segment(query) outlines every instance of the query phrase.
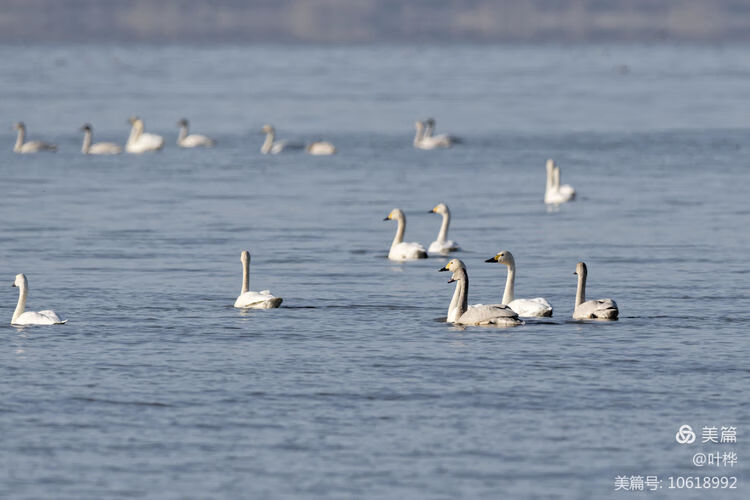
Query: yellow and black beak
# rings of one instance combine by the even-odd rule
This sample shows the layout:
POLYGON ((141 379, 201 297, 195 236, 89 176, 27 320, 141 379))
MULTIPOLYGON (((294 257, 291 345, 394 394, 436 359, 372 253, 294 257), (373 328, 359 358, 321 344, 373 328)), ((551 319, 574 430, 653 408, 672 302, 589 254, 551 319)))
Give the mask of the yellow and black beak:
POLYGON ((11 284, 11 287, 16 287, 15 282, 11 284))
POLYGON ((390 216, 388 216, 384 218, 383 221, 386 221, 390 220, 390 216))
POLYGON ((443 267, 439 269, 438 268, 438 272, 443 272, 448 271, 450 270, 446 267, 448 266, 445 266, 443 267))
POLYGON ((485 260, 486 263, 490 263, 497 262, 497 256, 496 256, 489 259, 485 260))

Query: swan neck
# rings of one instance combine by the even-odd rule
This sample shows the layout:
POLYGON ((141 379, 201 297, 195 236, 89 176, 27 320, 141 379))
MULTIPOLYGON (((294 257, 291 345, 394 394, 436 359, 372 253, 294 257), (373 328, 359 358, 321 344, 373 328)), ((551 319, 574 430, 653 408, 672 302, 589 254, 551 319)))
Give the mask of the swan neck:
POLYGON ((446 211, 446 212, 442 214, 443 220, 442 218, 442 223, 438 237, 438 241, 442 242, 447 241, 448 230, 450 221, 450 212, 446 211))
POLYGON ((554 189, 558 190, 559 192, 560 186, 560 172, 558 168, 555 168, 553 172, 553 183, 554 189))
POLYGON ((143 131, 138 122, 136 122, 132 125, 130 134, 128 140, 128 144, 133 144, 137 142, 139 138, 143 131))
POLYGON ((457 322, 466 311, 468 308, 468 289, 469 285, 468 276, 464 270, 460 270, 460 275, 456 281, 456 285, 449 309, 447 320, 449 322, 457 322))
POLYGON ((506 305, 514 300, 514 292, 515 270, 515 265, 512 261, 508 266, 508 270, 507 275, 504 293, 502 300, 502 304, 506 305))
POLYGON ((415 146, 419 144, 423 140, 424 136, 424 129, 422 124, 417 122, 416 127, 416 132, 414 140, 414 144, 415 146))
POLYGON ((14 151, 20 151, 24 143, 25 139, 25 130, 23 127, 19 127, 17 137, 17 139, 14 147, 14 151))
POLYGON ((92 141, 92 133, 90 130, 86 130, 85 132, 84 130, 84 137, 82 147, 82 153, 87 154, 89 153, 89 151, 92 141))
POLYGON ((397 219, 398 224, 396 233, 393 241, 392 246, 403 242, 405 229, 405 217, 402 216, 397 219))
POLYGON ((427 123, 424 131, 423 137, 432 137, 433 131, 433 126, 429 123, 427 123))
POLYGON ((584 273, 578 273, 578 282, 576 298, 575 306, 577 307, 582 304, 585 300, 586 276, 584 273))
POLYGON ((249 260, 243 260, 242 265, 243 263, 243 272, 242 289, 241 293, 245 293, 249 291, 249 260))
POLYGON ((553 167, 548 166, 547 164, 546 171, 546 192, 550 191, 553 185, 553 167))
POLYGON ((263 154, 267 154, 270 152, 273 145, 274 139, 274 133, 273 131, 269 131, 266 133, 266 137, 262 146, 261 151, 263 154))
POLYGON ((25 284, 21 284, 19 287, 19 297, 17 305, 13 314, 11 323, 15 323, 16 319, 24 313, 27 297, 27 292, 28 294, 27 288, 25 284))
POLYGON ((180 130, 178 138, 178 144, 183 142, 187 136, 188 134, 188 129, 187 125, 181 125, 180 130))

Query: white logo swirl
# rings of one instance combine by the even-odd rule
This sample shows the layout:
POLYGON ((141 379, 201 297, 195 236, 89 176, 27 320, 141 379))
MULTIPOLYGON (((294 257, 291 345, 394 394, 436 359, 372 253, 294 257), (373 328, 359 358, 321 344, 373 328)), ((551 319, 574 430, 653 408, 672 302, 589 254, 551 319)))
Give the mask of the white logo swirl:
POLYGON ((696 436, 690 425, 685 424, 681 426, 675 436, 676 440, 679 444, 690 444, 694 442, 696 438, 696 436))

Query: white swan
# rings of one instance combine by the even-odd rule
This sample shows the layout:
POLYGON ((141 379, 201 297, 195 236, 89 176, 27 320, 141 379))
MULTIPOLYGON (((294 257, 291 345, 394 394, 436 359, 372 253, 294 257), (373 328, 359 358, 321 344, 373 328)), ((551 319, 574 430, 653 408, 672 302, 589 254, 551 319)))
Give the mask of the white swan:
POLYGON ((158 135, 144 132, 145 127, 143 120, 137 117, 132 117, 128 120, 132 127, 125 148, 126 152, 131 153, 142 153, 160 150, 164 146, 165 142, 164 138, 158 135))
POLYGON ((560 169, 557 165, 554 168, 554 183, 556 188, 559 192, 565 196, 569 196, 571 200, 575 198, 576 193, 575 189, 571 186, 567 184, 561 185, 560 182, 560 169))
POLYGON ((119 154, 122 152, 122 148, 117 144, 110 142, 103 142, 92 144, 92 126, 86 122, 80 129, 85 132, 81 151, 84 154, 96 154, 100 155, 119 154))
POLYGON ((267 124, 263 126, 261 131, 267 135, 260 150, 262 154, 278 154, 287 149, 300 149, 305 148, 303 144, 289 142, 285 140, 275 141, 275 128, 272 126, 267 124))
POLYGON ((188 134, 189 125, 189 121, 183 118, 176 124, 181 128, 178 136, 177 143, 180 147, 186 148, 205 147, 211 147, 215 146, 215 141, 207 136, 198 134, 188 134))
POLYGON ((16 122, 13 127, 14 129, 18 131, 17 139, 13 149, 14 153, 34 153, 42 151, 56 151, 58 146, 38 140, 26 142, 25 141, 26 130, 24 122, 16 122))
POLYGON ((430 137, 425 137, 424 132, 424 123, 420 121, 416 121, 415 124, 416 134, 413 143, 414 147, 419 149, 428 150, 439 148, 450 148, 452 145, 451 139, 446 136, 430 137))
POLYGON ((421 244, 413 242, 404 242, 403 239, 405 230, 406 220, 404 213, 399 209, 395 207, 384 220, 397 220, 398 224, 397 231, 389 251, 388 258, 397 261, 401 261, 428 258, 427 253, 421 244))
POLYGON ((617 305, 613 299, 602 299, 585 301, 585 291, 587 275, 587 269, 586 264, 582 262, 578 262, 574 274, 578 274, 578 284, 574 311, 572 317, 575 319, 592 319, 615 320, 618 318, 619 312, 617 305))
POLYGON ((552 159, 548 159, 546 163, 546 183, 544 201, 547 204, 557 205, 569 201, 573 199, 575 195, 575 191, 571 187, 566 185, 566 189, 562 192, 559 188, 559 170, 555 171, 559 168, 554 165, 554 161, 552 159))
POLYGON ((506 283, 502 300, 502 304, 507 305, 521 317, 548 317, 552 316, 553 308, 545 298, 519 299, 515 299, 514 294, 515 271, 516 269, 514 258, 510 251, 501 251, 492 258, 485 260, 489 263, 495 262, 505 264, 508 269, 506 283))
POLYGON ((316 141, 311 143, 306 146, 306 153, 313 155, 331 155, 336 153, 337 151, 336 147, 332 143, 325 141, 316 141))
POLYGON ((437 136, 432 136, 436 125, 436 121, 432 118, 428 118, 425 122, 425 129, 423 135, 424 138, 446 138, 453 144, 457 144, 463 142, 459 137, 454 136, 445 134, 441 134, 437 136))
POLYGON ((461 260, 453 259, 445 266, 437 271, 449 271, 453 273, 452 277, 447 283, 457 282, 456 287, 450 305, 446 321, 464 325, 482 325, 515 326, 523 324, 516 312, 506 306, 500 304, 494 305, 487 305, 479 304, 468 306, 468 297, 469 281, 465 266, 461 260))
POLYGON ((47 310, 36 312, 24 312, 28 291, 28 281, 24 274, 17 274, 14 283, 11 285, 19 288, 19 299, 11 321, 11 325, 27 326, 36 325, 43 325, 64 324, 68 320, 61 320, 59 316, 53 311, 47 310))
POLYGON ((431 253, 444 254, 453 251, 459 250, 459 245, 455 242, 447 239, 447 235, 450 221, 450 212, 448 208, 444 203, 440 203, 432 209, 429 213, 436 213, 442 215, 442 224, 437 239, 430 244, 428 251, 431 253))
POLYGON ((261 309, 278 308, 284 299, 273 296, 268 289, 259 292, 249 291, 249 273, 250 255, 248 251, 241 252, 241 260, 243 267, 243 272, 242 291, 234 303, 234 307, 239 308, 250 308, 261 309))

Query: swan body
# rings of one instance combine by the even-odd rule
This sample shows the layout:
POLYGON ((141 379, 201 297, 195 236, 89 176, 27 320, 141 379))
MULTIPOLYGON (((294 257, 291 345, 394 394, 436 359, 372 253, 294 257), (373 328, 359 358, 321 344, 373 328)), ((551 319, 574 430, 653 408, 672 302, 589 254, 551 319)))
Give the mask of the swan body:
POLYGON ((306 150, 307 153, 313 155, 331 155, 336 153, 337 151, 336 147, 332 143, 325 141, 317 141, 311 143, 307 145, 306 150))
POLYGON ((142 119, 134 117, 129 120, 132 126, 130 134, 125 147, 126 152, 137 154, 155 151, 162 149, 165 143, 164 138, 159 135, 144 132, 144 123, 142 119))
POLYGON ((18 122, 14 124, 14 129, 18 131, 17 139, 13 149, 14 152, 23 154, 40 152, 41 151, 56 151, 58 146, 38 140, 26 142, 25 141, 26 130, 24 122, 18 122))
POLYGON ((514 258, 510 251, 501 251, 491 258, 484 261, 490 263, 495 262, 505 264, 508 269, 507 277, 502 302, 514 311, 521 317, 551 317, 553 312, 553 308, 547 300, 540 297, 528 299, 515 299, 514 294, 515 272, 516 268, 514 258))
POLYGON ((423 137, 426 138, 443 138, 442 141, 449 140, 453 144, 457 144, 463 142, 461 138, 454 136, 445 134, 441 134, 437 136, 432 136, 436 125, 436 121, 432 118, 428 118, 425 122, 425 127, 423 137))
POLYGON ((81 130, 85 132, 81 151, 84 154, 95 154, 100 155, 119 154, 122 152, 122 148, 118 144, 110 142, 103 142, 92 144, 92 127, 89 123, 82 125, 81 130))
POLYGON ((429 253, 434 254, 444 254, 461 249, 456 242, 447 239, 447 235, 450 222, 450 211, 445 203, 440 203, 432 209, 429 213, 436 213, 442 215, 442 224, 437 239, 431 243, 428 249, 429 253))
POLYGON ((616 320, 619 314, 619 310, 614 300, 608 298, 602 299, 585 301, 585 291, 587 275, 587 268, 585 263, 579 261, 574 274, 578 274, 578 284, 574 311, 572 317, 575 319, 589 319, 616 320))
POLYGON ((440 148, 449 148, 453 145, 451 139, 447 136, 426 137, 424 133, 425 126, 423 122, 417 120, 415 123, 416 134, 413 143, 414 147, 418 149, 428 150, 440 148))
POLYGON ((546 184, 544 200, 546 204, 551 204, 556 205, 570 201, 575 198, 575 191, 571 186, 567 185, 564 186, 565 189, 561 189, 559 182, 559 167, 556 167, 552 159, 548 159, 546 163, 546 184))
POLYGON ((259 292, 249 291, 249 271, 250 255, 248 251, 243 251, 241 255, 241 260, 243 267, 243 278, 241 294, 239 295, 234 304, 234 308, 245 308, 264 309, 277 308, 282 304, 283 298, 273 296, 268 289, 259 292))
POLYGON ((59 316, 52 310, 45 310, 37 312, 24 312, 28 293, 28 281, 24 274, 17 274, 13 286, 19 288, 19 299, 11 321, 11 325, 25 326, 40 325, 45 325, 64 324, 68 320, 61 320, 59 316))
POLYGON ((215 146, 215 141, 207 136, 198 134, 188 134, 189 126, 189 121, 186 119, 181 119, 178 123, 180 130, 177 141, 177 144, 181 147, 185 148, 206 147, 211 147, 215 146))
POLYGON ((303 145, 282 140, 283 141, 275 141, 275 130, 273 126, 267 124, 263 126, 262 133, 266 133, 266 137, 260 151, 263 154, 278 154, 287 149, 303 149, 303 145))
POLYGON ((518 326, 524 323, 518 318, 518 314, 508 307, 502 304, 490 305, 479 304, 468 306, 468 295, 469 281, 465 266, 461 260, 453 259, 445 266, 437 271, 449 271, 453 273, 448 283, 456 282, 456 287, 450 304, 446 321, 453 323, 464 325, 518 326))
POLYGON ((388 258, 395 261, 402 261, 420 259, 428 257, 427 253, 421 244, 414 242, 404 242, 403 238, 405 230, 406 221, 404 213, 399 209, 395 207, 384 220, 397 220, 398 224, 397 231, 389 251, 388 258))

